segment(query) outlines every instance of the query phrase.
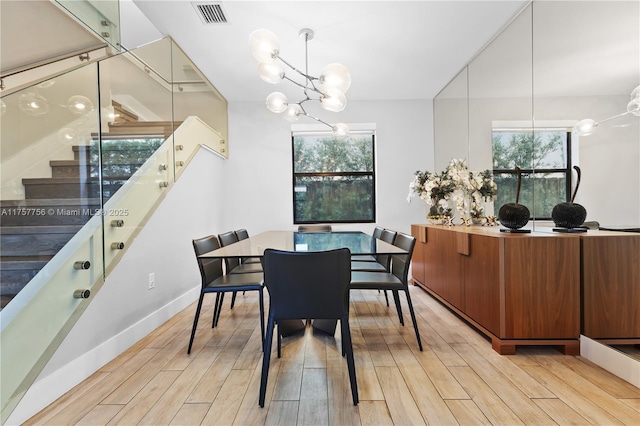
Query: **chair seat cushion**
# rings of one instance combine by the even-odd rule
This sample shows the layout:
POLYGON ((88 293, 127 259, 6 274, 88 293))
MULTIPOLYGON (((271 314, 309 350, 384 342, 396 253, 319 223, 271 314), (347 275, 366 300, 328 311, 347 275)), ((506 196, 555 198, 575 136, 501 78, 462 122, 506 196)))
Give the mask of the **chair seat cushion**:
POLYGON ((383 265, 377 262, 357 261, 351 261, 351 271, 360 271, 381 272, 388 272, 383 265))
POLYGON ((234 274, 224 275, 207 284, 204 290, 205 292, 210 291, 218 291, 218 289, 225 289, 222 291, 247 290, 260 290, 263 286, 263 273, 245 273, 243 274, 234 274))
POLYGON ((385 272, 352 271, 350 289, 388 289, 392 290, 397 289, 404 289, 404 286, 401 280, 391 273, 385 272))
POLYGON ((352 261, 365 262, 377 262, 377 260, 374 256, 370 255, 353 255, 351 258, 352 261))
POLYGON ((231 270, 228 274, 231 275, 239 274, 254 273, 262 273, 262 265, 259 263, 244 263, 246 264, 241 264, 231 270))

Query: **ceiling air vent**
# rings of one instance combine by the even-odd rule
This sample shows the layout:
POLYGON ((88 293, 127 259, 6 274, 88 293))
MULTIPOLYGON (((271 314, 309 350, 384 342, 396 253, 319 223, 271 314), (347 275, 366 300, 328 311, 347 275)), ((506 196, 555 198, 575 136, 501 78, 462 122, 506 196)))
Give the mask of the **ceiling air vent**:
POLYGON ((222 3, 192 3, 197 12, 204 24, 225 24, 229 23, 224 9, 222 3))

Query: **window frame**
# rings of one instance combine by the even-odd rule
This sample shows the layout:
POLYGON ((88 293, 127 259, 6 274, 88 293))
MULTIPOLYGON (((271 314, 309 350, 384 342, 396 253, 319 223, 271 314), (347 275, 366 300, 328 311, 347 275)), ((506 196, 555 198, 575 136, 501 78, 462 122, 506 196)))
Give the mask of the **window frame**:
MULTIPOLYGON (((565 202, 569 202, 571 198, 571 190, 573 186, 573 176, 572 171, 573 167, 572 150, 572 134, 571 130, 564 128, 550 128, 538 129, 516 128, 500 129, 492 129, 492 141, 494 133, 525 133, 529 132, 534 133, 551 132, 562 133, 566 134, 565 147, 567 159, 565 168, 521 168, 520 170, 523 180, 525 176, 533 176, 534 180, 536 174, 562 173, 565 178, 565 202)), ((516 176, 517 174, 514 169, 500 169, 492 168, 493 176, 506 174, 516 176)), ((534 216, 535 208, 530 209, 531 215, 530 220, 553 220, 550 216, 538 217, 534 216)), ((492 163, 494 162, 492 153, 492 163)))
POLYGON ((372 170, 369 172, 357 171, 359 172, 313 172, 295 173, 295 145, 294 141, 296 136, 330 136, 333 134, 329 131, 295 131, 291 133, 291 173, 292 179, 291 183, 292 197, 292 212, 294 225, 319 224, 323 223, 330 224, 345 224, 376 223, 377 210, 376 183, 376 132, 373 130, 351 131, 351 134, 365 134, 371 136, 372 154, 372 170), (356 177, 371 176, 372 190, 371 198, 372 216, 371 220, 298 220, 296 216, 296 179, 300 177, 341 177, 344 176, 352 176, 356 177))

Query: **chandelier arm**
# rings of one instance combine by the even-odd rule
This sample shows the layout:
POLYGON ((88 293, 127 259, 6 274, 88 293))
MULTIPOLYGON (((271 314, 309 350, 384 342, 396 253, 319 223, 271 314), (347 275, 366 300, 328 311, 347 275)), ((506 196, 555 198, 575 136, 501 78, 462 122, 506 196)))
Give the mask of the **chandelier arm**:
POLYGON ((314 116, 307 114, 309 113, 304 112, 303 115, 304 115, 323 124, 327 126, 333 130, 334 128, 334 126, 314 116))
POLYGON ((305 78, 311 81, 314 80, 319 80, 319 78, 315 77, 312 76, 298 69, 289 63, 280 56, 277 56, 277 60, 278 59, 294 71, 296 72, 305 78))
POLYGON ((631 113, 632 112, 628 111, 611 117, 600 121, 597 124, 603 123, 614 119, 617 118, 624 116, 631 113))
POLYGON ((284 79, 300 87, 305 90, 311 90, 321 95, 325 95, 322 92, 315 88, 315 86, 307 86, 300 83, 284 75, 283 78, 284 79))

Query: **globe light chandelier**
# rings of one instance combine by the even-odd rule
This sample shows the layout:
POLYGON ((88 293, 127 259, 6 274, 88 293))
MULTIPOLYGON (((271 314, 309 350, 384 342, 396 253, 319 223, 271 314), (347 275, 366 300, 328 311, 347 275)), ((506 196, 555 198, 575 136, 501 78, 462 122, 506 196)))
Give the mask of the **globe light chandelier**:
POLYGON ((597 129, 600 124, 628 114, 632 114, 636 116, 640 116, 640 86, 637 86, 632 92, 630 96, 631 100, 627 105, 627 111, 623 113, 605 119, 598 122, 592 119, 585 119, 581 120, 575 124, 572 130, 573 133, 579 136, 587 136, 593 134, 597 129))
POLYGON ((289 121, 297 121, 300 116, 306 116, 331 128, 334 135, 346 135, 350 132, 348 126, 343 123, 330 124, 317 117, 310 115, 306 110, 304 104, 311 101, 317 101, 326 110, 334 112, 341 112, 346 107, 347 101, 345 94, 351 83, 351 78, 348 68, 341 64, 335 62, 325 66, 321 71, 319 77, 311 76, 308 71, 308 41, 314 38, 314 32, 310 29, 304 28, 299 31, 299 36, 304 37, 305 47, 305 67, 304 72, 296 68, 280 56, 279 40, 273 32, 265 29, 259 29, 252 32, 249 39, 252 54, 259 63, 258 68, 258 73, 262 80, 272 84, 277 84, 282 80, 286 80, 301 88, 303 95, 302 99, 298 101, 290 101, 283 93, 276 91, 267 96, 266 105, 269 110, 275 113, 284 113, 284 117, 289 121), (291 70, 285 73, 285 66, 291 70))

